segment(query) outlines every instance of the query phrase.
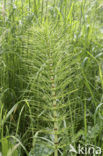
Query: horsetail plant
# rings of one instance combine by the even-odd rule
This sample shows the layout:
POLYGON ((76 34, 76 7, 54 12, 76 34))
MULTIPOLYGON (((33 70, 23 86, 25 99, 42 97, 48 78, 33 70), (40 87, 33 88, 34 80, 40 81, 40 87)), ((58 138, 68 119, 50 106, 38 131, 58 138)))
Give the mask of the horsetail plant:
MULTIPOLYGON (((32 97, 31 98, 34 102, 30 104, 32 108, 32 116, 36 118, 37 118, 37 120, 47 125, 47 127, 46 128, 42 125, 44 127, 42 131, 44 131, 51 141, 53 142, 54 146, 52 147, 54 150, 55 156, 57 156, 60 151, 59 149, 61 149, 66 146, 63 143, 63 134, 64 132, 64 136, 70 133, 68 133, 69 129, 66 126, 66 122, 70 122, 68 121, 70 117, 67 112, 67 107, 69 112, 69 110, 71 103, 75 101, 74 100, 70 98, 71 94, 72 94, 78 90, 78 88, 73 88, 73 84, 76 79, 78 79, 79 72, 79 67, 76 63, 76 60, 74 59, 75 55, 72 51, 68 54, 68 48, 64 42, 63 43, 63 38, 66 36, 61 33, 57 27, 56 33, 52 31, 56 31, 47 23, 46 26, 36 30, 36 31, 32 29, 31 33, 32 40, 30 40, 29 45, 34 45, 29 47, 34 47, 33 49, 29 49, 29 53, 28 60, 26 57, 25 61, 30 63, 29 64, 29 72, 30 70, 29 77, 30 89, 32 97), (74 73, 76 69, 77 74, 78 73, 76 77, 74 77, 74 73), (50 138, 51 134, 53 136, 52 141, 50 138), (31 57, 35 60, 31 62, 31 57), (50 129, 48 130, 45 129, 50 129)), ((66 39, 68 42, 68 37, 66 39)), ((69 140, 71 138, 68 138, 68 142, 69 140)), ((64 141, 66 138, 64 137, 64 141)), ((30 94, 29 97, 27 98, 30 98, 30 94)))
POLYGON ((78 155, 78 153, 70 153, 70 147, 77 149, 78 145, 80 144, 89 146, 91 144, 103 148, 103 137, 102 133, 103 121, 103 113, 102 108, 103 104, 103 58, 102 15, 102 4, 101 0, 63 0, 7 0, 2 0, 0 3, 0 80, 0 111, 1 109, 0 119, 6 119, 3 126, 0 123, 0 129, 1 133, 0 140, 4 140, 3 145, 0 144, 0 151, 4 155, 13 155, 15 150, 16 155, 39 156, 57 156, 61 155, 66 156, 70 155, 71 156, 78 155), (5 143, 13 142, 15 146, 4 154, 5 150, 5 143), (9 117, 7 119, 7 113, 9 117))

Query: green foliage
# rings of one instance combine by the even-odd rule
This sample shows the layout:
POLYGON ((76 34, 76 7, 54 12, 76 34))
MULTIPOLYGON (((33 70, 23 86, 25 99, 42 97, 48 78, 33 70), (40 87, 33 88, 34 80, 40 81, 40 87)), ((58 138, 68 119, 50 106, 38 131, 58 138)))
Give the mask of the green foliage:
POLYGON ((86 144, 92 144, 103 148, 102 122, 103 118, 103 50, 102 23, 103 5, 101 0, 77 0, 48 0, 2 0, 0 3, 0 135, 1 145, 2 143, 1 151, 3 156, 16 155, 50 156, 56 155, 54 156, 62 155, 67 156, 70 144, 72 144, 76 148, 79 143, 86 144))
POLYGON ((41 144, 36 144, 29 154, 29 156, 49 156, 55 151, 46 145, 48 144, 43 143, 45 144, 42 143, 44 142, 39 143, 41 144))
POLYGON ((2 155, 13 156, 18 156, 18 154, 17 147, 20 145, 18 144, 14 146, 12 143, 9 142, 7 138, 2 138, 2 142, 1 140, 2 146, 2 155))

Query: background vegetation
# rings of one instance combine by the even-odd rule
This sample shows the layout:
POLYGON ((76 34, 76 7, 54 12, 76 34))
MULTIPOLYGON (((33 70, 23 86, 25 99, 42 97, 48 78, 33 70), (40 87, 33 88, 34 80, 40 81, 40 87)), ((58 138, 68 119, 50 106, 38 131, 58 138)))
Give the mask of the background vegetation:
POLYGON ((3 156, 26 156, 24 155, 33 156, 69 156, 76 155, 73 153, 69 153, 69 148, 71 143, 76 148, 80 142, 81 145, 92 145, 100 147, 103 149, 103 24, 103 4, 102 0, 2 0, 0 3, 0 150, 3 156))

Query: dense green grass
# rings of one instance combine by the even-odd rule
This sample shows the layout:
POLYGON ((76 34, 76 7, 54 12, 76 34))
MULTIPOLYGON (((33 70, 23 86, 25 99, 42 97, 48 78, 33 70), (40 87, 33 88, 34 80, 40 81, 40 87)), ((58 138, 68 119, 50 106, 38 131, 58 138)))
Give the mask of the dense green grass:
POLYGON ((102 38, 103 30, 102 25, 103 5, 101 0, 77 0, 47 0, 10 0, 8 1, 4 0, 0 2, 0 82, 0 151, 3 156, 26 156, 24 155, 33 156, 73 156, 78 154, 68 152, 70 151, 70 144, 77 149, 79 143, 83 146, 87 145, 91 145, 99 147, 103 150, 103 36, 102 38))

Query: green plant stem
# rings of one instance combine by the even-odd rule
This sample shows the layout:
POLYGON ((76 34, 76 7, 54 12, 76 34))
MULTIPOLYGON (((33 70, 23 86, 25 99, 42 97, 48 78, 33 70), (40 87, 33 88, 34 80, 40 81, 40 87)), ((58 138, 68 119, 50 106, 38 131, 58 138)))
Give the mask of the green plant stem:
POLYGON ((53 101, 52 102, 54 110, 53 108, 54 125, 54 131, 53 129, 54 133, 54 143, 55 149, 54 156, 58 156, 58 129, 57 114, 57 109, 54 109, 57 107, 56 98, 56 93, 55 88, 56 90, 55 78, 55 74, 53 69, 52 54, 50 56, 50 67, 51 81, 51 91, 52 89, 51 94, 53 101))
POLYGON ((44 6, 44 0, 42 0, 42 6, 41 10, 42 8, 41 13, 41 22, 42 24, 43 16, 44 8, 43 10, 44 6))
POLYGON ((84 121, 85 133, 85 138, 87 135, 87 124, 86 111, 87 111, 86 104, 86 100, 83 102, 85 102, 84 105, 84 121))

